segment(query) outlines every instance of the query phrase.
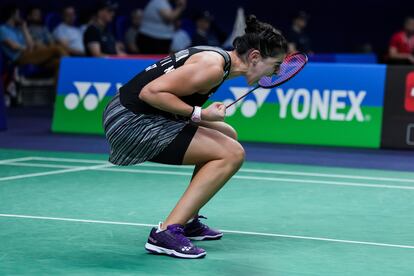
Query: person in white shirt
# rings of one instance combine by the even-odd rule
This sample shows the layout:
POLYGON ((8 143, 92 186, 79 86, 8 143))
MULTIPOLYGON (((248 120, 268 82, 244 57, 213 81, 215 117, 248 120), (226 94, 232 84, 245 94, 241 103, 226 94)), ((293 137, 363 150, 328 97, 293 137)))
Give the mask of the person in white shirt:
POLYGON ((144 10, 142 21, 137 39, 138 47, 142 54, 169 54, 171 44, 174 34, 174 22, 179 18, 186 7, 186 0, 151 0, 147 5, 144 10))
POLYGON ((85 54, 85 51, 83 43, 83 35, 81 29, 75 25, 76 18, 76 14, 75 10, 73 6, 68 6, 63 9, 62 16, 63 22, 58 25, 53 32, 53 35, 56 41, 60 44, 72 55, 81 56, 85 54))

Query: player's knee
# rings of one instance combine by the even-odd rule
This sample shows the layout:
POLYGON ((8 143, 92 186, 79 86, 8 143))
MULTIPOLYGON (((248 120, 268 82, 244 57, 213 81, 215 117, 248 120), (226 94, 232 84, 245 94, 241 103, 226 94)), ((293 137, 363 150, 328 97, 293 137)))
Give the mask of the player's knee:
POLYGON ((228 152, 229 158, 230 160, 229 161, 232 165, 233 167, 238 168, 241 166, 245 159, 245 151, 241 144, 237 142, 233 142, 231 147, 229 147, 228 152))
POLYGON ((239 139, 238 138, 238 137, 237 133, 235 129, 229 125, 228 124, 226 131, 226 135, 230 137, 235 140, 239 139))

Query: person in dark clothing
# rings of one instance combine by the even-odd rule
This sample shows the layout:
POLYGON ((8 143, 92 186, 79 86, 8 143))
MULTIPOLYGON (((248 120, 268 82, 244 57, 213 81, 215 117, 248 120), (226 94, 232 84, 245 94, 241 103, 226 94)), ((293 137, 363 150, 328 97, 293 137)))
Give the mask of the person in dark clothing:
POLYGON ((288 41, 289 52, 295 52, 299 51, 300 52, 311 53, 311 41, 309 37, 305 32, 306 27, 309 19, 309 15, 304 11, 300 11, 293 17, 291 29, 286 33, 286 37, 288 41))
POLYGON ((116 41, 113 33, 109 30, 108 25, 112 21, 117 7, 117 3, 110 1, 100 1, 97 7, 95 16, 91 24, 87 28, 84 34, 83 39, 84 46, 85 50, 87 56, 100 57, 111 55, 125 55, 122 43, 116 41))

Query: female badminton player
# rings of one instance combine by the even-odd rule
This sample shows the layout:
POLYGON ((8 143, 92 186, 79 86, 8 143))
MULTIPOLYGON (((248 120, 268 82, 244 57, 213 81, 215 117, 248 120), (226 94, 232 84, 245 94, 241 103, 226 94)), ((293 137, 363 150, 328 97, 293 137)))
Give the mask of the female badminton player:
POLYGON ((263 77, 273 75, 286 56, 287 43, 284 37, 273 27, 269 24, 258 21, 252 14, 246 21, 246 33, 233 41, 234 51, 225 51, 219 48, 203 46, 189 48, 164 58, 138 74, 122 87, 106 107, 103 117, 104 130, 111 149, 109 161, 117 165, 131 165, 149 161, 167 164, 195 165, 193 176, 188 187, 174 208, 166 219, 150 232, 145 248, 152 253, 165 254, 182 258, 200 258, 206 255, 206 251, 192 244, 190 240, 209 240, 221 238, 223 234, 200 223, 199 211, 240 168, 244 160, 245 153, 243 148, 237 140, 237 135, 234 129, 224 122, 226 107, 221 102, 214 102, 206 108, 200 108, 226 79, 244 75, 249 85, 256 83, 263 77))

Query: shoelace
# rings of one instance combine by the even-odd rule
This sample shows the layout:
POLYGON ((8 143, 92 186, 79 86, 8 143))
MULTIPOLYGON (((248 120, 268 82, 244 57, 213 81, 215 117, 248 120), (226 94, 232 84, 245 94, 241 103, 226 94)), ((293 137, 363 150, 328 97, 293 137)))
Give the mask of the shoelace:
POLYGON ((196 215, 198 216, 195 216, 193 221, 191 222, 197 225, 199 227, 205 228, 208 227, 199 220, 200 218, 203 219, 207 219, 207 217, 200 215, 196 215))
POLYGON ((182 243, 186 245, 193 246, 189 239, 184 235, 184 229, 182 227, 178 226, 173 226, 175 227, 171 227, 169 230, 176 235, 177 239, 182 243))

